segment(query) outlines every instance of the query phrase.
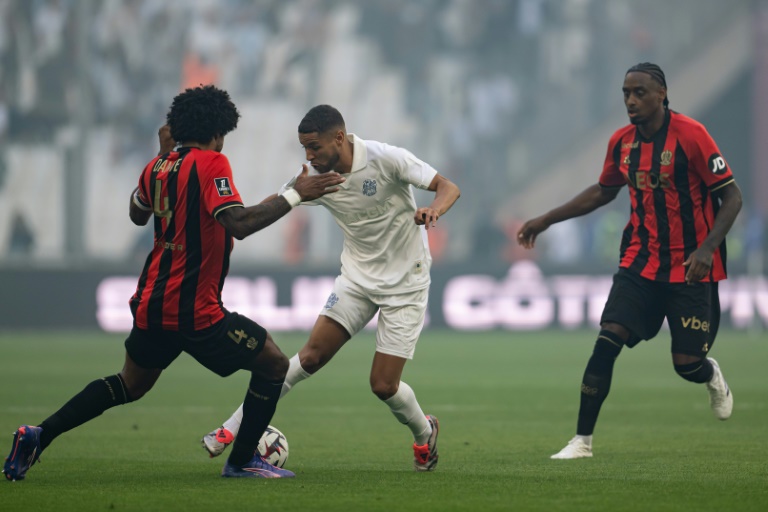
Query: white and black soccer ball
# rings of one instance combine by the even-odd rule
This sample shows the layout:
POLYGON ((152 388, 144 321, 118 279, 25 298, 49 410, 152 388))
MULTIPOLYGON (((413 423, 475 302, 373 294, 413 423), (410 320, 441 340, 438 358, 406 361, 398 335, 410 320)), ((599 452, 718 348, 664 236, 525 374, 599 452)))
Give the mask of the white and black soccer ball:
POLYGON ((288 442, 283 433, 272 425, 268 425, 258 444, 258 451, 263 458, 269 463, 280 468, 284 467, 289 455, 289 447, 288 442))

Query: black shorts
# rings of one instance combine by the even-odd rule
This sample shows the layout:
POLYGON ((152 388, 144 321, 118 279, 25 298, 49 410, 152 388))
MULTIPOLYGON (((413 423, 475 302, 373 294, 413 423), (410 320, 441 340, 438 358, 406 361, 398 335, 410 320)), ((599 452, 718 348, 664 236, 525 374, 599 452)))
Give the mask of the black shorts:
POLYGON ((186 352, 207 368, 221 376, 227 376, 240 369, 253 369, 253 361, 262 350, 268 335, 264 328, 248 318, 237 313, 225 312, 225 318, 210 327, 192 333, 164 330, 144 330, 134 326, 125 342, 126 351, 133 361, 141 367, 166 369, 182 351, 186 352))
POLYGON ((625 345, 631 348, 642 340, 649 340, 656 336, 666 318, 670 327, 672 352, 705 357, 715 340, 720 320, 720 305, 717 283, 700 282, 691 284, 658 282, 647 279, 634 272, 622 268, 613 276, 613 284, 601 320, 601 324, 608 322, 620 324, 630 331, 630 338, 625 345))

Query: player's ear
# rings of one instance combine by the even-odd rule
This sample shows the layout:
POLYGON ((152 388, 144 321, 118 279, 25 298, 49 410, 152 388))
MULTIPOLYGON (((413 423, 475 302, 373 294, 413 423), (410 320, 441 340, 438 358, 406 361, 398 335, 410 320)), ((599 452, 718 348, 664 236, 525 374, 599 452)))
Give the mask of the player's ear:
POLYGON ((342 145, 346 137, 345 131, 341 130, 337 130, 335 137, 335 141, 338 146, 342 145))

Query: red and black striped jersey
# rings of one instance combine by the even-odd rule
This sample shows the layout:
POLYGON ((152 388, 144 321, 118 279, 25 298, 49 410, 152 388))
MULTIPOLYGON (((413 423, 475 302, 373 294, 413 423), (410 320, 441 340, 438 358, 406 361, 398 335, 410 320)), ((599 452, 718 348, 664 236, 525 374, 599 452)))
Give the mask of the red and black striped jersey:
POLYGON ((229 267, 229 258, 233 245, 233 238, 214 217, 224 209, 243 206, 242 201, 233 181, 231 168, 227 158, 220 153, 192 148, 182 148, 153 159, 144 169, 141 175, 136 200, 154 213, 154 246, 147 259, 138 283, 137 289, 130 302, 136 326, 143 329, 160 329, 187 332, 203 329, 224 318, 221 292, 229 267))
MULTIPOLYGON (((620 266, 636 272, 651 280, 676 283, 684 282, 686 269, 683 264, 691 253, 699 247, 712 228, 720 202, 711 193, 734 182, 732 173, 714 141, 701 123, 676 112, 668 111, 663 127, 650 139, 645 139, 633 124, 616 131, 610 139, 603 170, 598 183, 605 187, 616 187, 628 184, 631 203, 631 215, 623 234, 621 246, 620 266)), ((715 282, 726 278, 726 249, 724 240, 714 254, 712 268, 708 277, 703 280, 715 282)))

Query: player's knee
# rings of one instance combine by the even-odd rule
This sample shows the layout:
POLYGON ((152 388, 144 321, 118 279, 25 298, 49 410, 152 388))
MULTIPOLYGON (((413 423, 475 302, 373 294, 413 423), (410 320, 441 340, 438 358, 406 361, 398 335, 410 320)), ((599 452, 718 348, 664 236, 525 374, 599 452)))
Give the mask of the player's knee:
POLYGON ((685 364, 674 364, 675 372, 682 378, 688 381, 696 383, 702 383, 707 382, 711 379, 713 372, 713 368, 710 362, 706 359, 698 359, 697 361, 685 364))
POLYGON ((269 333, 266 333, 266 338, 256 358, 252 360, 250 365, 245 368, 251 371, 258 378, 270 381, 275 381, 283 379, 287 372, 289 365, 289 361, 285 355, 276 344, 269 333))
POLYGON ((599 335, 594 347, 593 353, 588 363, 588 373, 600 374, 612 371, 613 365, 615 361, 622 349, 624 342, 620 335, 605 329, 600 331, 599 335))
POLYGON ((285 379, 289 366, 289 359, 283 354, 281 353, 275 357, 268 371, 264 375, 267 380, 274 381, 281 381, 285 379))
POLYGON ((269 337, 264 347, 260 361, 260 367, 254 373, 263 379, 269 381, 281 381, 285 379, 289 366, 289 360, 269 337))
POLYGON ((399 382, 389 382, 385 380, 377 379, 372 378, 370 382, 372 392, 382 401, 389 399, 397 393, 399 382))
POLYGON ((601 329, 600 334, 603 335, 612 336, 616 337, 618 342, 625 344, 631 335, 630 331, 625 327, 621 324, 613 322, 605 322, 601 324, 601 329))
POLYGON ((119 376, 124 386, 125 392, 127 396, 127 402, 125 403, 136 401, 140 399, 150 391, 157 379, 150 379, 139 377, 132 377, 121 373, 119 376))
POLYGON ((126 354, 126 361, 124 367, 116 376, 128 397, 128 402, 135 401, 141 398, 150 391, 161 375, 163 369, 157 368, 148 368, 142 367, 135 363, 132 358, 126 354))

